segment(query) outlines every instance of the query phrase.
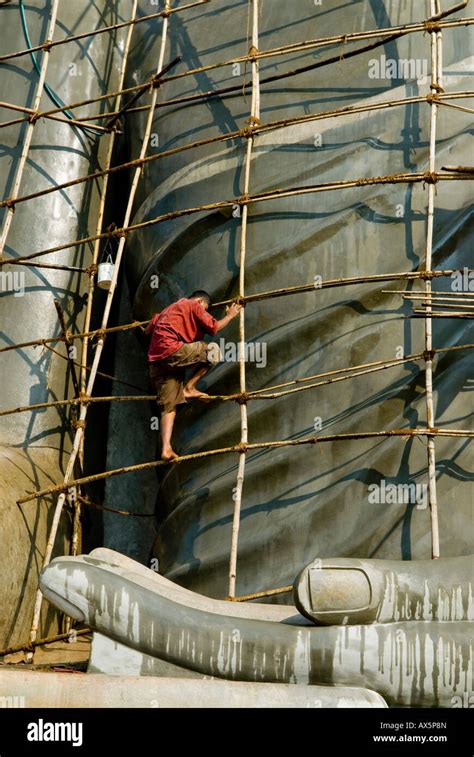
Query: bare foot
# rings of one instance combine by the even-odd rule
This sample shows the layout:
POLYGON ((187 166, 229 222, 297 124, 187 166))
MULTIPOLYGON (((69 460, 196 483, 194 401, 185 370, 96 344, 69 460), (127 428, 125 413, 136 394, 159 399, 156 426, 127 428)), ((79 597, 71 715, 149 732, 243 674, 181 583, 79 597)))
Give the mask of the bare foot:
POLYGON ((178 456, 171 447, 162 450, 161 459, 164 461, 170 461, 175 459, 179 457, 178 456))
POLYGON ((184 395, 185 399, 200 398, 202 399, 209 398, 209 395, 195 388, 191 388, 185 387, 183 391, 184 391, 184 395))

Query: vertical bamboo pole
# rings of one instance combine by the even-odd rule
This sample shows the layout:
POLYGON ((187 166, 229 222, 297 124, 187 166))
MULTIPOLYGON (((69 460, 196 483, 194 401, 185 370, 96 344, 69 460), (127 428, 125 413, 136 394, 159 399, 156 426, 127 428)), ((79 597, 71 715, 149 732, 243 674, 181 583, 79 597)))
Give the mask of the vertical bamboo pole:
MULTIPOLYGON (((20 187, 33 135, 35 123, 34 117, 32 117, 27 127, 21 155, 16 172, 10 199, 14 199, 19 196, 20 187)), ((45 49, 43 54, 33 107, 35 114, 39 109, 44 87, 50 54, 50 49, 45 49)), ((14 205, 10 205, 7 211, 0 241, 0 260, 2 257, 13 218, 14 210, 14 205)), ((51 42, 53 38, 55 29, 58 10, 59 0, 53 0, 53 2, 47 36, 45 43, 51 42)))
MULTIPOLYGON (((83 327, 83 332, 89 332, 92 314, 93 299, 95 288, 95 273, 99 258, 101 240, 96 239, 94 244, 91 269, 89 275, 87 304, 83 327)), ((81 523, 80 517, 81 513, 81 502, 77 496, 73 498, 74 514, 71 548, 71 555, 76 556, 78 551, 81 523)), ((130 46, 135 24, 131 23, 128 28, 119 77, 117 91, 121 92, 123 88, 130 46)), ((106 173, 103 178, 95 234, 99 235, 102 230, 109 179, 110 174, 106 173)), ((81 356, 80 391, 85 392, 87 380, 87 369, 89 337, 83 338, 81 356)), ((105 170, 109 169, 111 165, 116 135, 115 129, 110 132, 105 159, 105 170)), ((84 437, 82 437, 79 455, 81 469, 84 465, 84 437)), ((118 94, 112 109, 117 112, 121 106, 122 95, 118 94)), ((136 15, 138 0, 133 0, 130 22, 134 20, 136 15)), ((65 624, 65 633, 69 632, 71 627, 71 619, 68 615, 65 624)))
MULTIPOLYGON (((88 332, 90 327, 92 312, 93 297, 95 289, 95 267, 98 263, 101 240, 95 240, 93 252, 92 269, 89 279, 88 296, 83 331, 88 332)), ((123 88, 128 57, 133 32, 135 28, 135 24, 131 23, 128 29, 127 37, 122 62, 117 90, 120 92, 123 88)), ((109 177, 108 172, 104 177, 101 196, 99 206, 96 230, 96 235, 100 234, 102 230, 109 177)), ((82 348, 82 353, 81 362, 82 366, 81 373, 81 390, 85 392, 87 380, 87 365, 89 338, 84 336, 82 348)), ((111 165, 116 135, 115 128, 110 134, 105 162, 105 170, 109 170, 111 165)), ((112 109, 114 111, 118 111, 121 105, 122 95, 119 94, 112 109)), ((134 21, 136 15, 138 0, 134 0, 130 21, 134 21)))
MULTIPOLYGON (((232 528, 229 573, 228 596, 235 597, 236 583, 238 542, 240 523, 240 518, 246 459, 246 453, 242 452, 239 456, 237 479, 234 497, 234 508, 232 528)), ((242 207, 240 253, 239 290, 239 298, 245 297, 245 262, 247 245, 248 206, 247 202, 242 207)), ((250 119, 250 127, 260 123, 260 106, 259 69, 258 58, 253 58, 252 63, 252 95, 250 119)), ((241 308, 239 324, 239 367, 240 389, 241 394, 246 391, 245 340, 245 308, 241 308)), ((250 183, 250 170, 255 133, 250 133, 248 138, 245 159, 244 182, 243 194, 248 196, 250 183)), ((251 52, 258 53, 258 24, 259 0, 252 0, 252 43, 251 52)), ((241 401, 240 406, 241 444, 248 443, 248 418, 246 401, 241 401)))
MULTIPOLYGON (((427 436, 428 484, 431 524, 431 542, 432 558, 437 559, 440 555, 438 512, 437 500, 435 436, 427 436)), ((432 307, 426 306, 425 328, 425 385, 426 417, 427 429, 434 427, 432 330, 432 307)), ((429 182, 428 189, 427 232, 425 254, 425 271, 431 272, 432 266, 435 184, 429 182)), ((440 59, 440 49, 438 45, 438 32, 431 31, 431 94, 436 95, 439 90, 438 76, 443 67, 440 59)), ((436 139, 438 106, 433 98, 430 103, 429 171, 434 173, 436 164, 436 139)), ((432 283, 430 279, 425 279, 425 292, 427 299, 431 302, 432 283)), ((430 8, 432 16, 439 12, 439 0, 430 0, 430 8)))
MULTIPOLYGON (((71 479, 75 462, 80 450, 83 436, 88 408, 87 404, 82 404, 73 445, 64 478, 64 484, 71 479)), ((127 235, 123 235, 120 240, 117 252, 113 275, 106 301, 101 324, 101 329, 106 329, 116 286, 127 235)), ((42 567, 46 567, 50 561, 66 496, 64 492, 58 497, 42 567)), ((144 158, 148 147, 158 94, 158 88, 153 88, 150 100, 150 106, 139 158, 144 158)), ((105 334, 98 339, 86 391, 87 396, 92 396, 95 380, 105 341, 105 334)), ((163 20, 160 53, 156 72, 157 76, 162 71, 167 38, 171 5, 170 0, 165 0, 165 13, 163 20)), ((129 224, 136 192, 142 169, 140 164, 135 170, 123 223, 124 228, 129 224)), ((36 640, 40 618, 42 603, 42 593, 38 587, 36 598, 30 635, 31 644, 36 640)))

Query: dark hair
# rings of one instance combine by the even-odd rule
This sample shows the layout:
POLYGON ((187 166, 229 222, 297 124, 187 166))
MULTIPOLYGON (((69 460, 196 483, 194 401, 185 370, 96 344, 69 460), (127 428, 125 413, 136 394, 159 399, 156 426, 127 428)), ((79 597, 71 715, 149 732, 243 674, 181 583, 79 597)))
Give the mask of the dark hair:
POLYGON ((196 290, 187 298, 190 299, 196 299, 200 298, 202 299, 210 306, 211 302, 211 298, 209 294, 204 290, 196 290))

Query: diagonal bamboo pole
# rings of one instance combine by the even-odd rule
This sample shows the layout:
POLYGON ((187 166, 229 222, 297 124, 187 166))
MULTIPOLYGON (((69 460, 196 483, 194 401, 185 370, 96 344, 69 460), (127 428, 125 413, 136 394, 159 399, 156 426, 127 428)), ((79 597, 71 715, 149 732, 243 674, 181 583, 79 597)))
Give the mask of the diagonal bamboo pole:
MULTIPOLYGON (((71 453, 64 477, 64 484, 67 485, 73 473, 74 465, 80 451, 85 428, 88 405, 82 404, 71 453)), ((106 301, 103 314, 101 328, 106 329, 116 287, 126 239, 123 235, 120 240, 117 252, 113 275, 106 301)), ((59 496, 55 509, 49 537, 42 563, 43 569, 50 561, 66 496, 66 491, 69 486, 65 486, 59 496)), ((103 333, 98 339, 86 392, 88 396, 92 395, 95 380, 104 345, 105 339, 103 333)), ((156 101, 158 96, 158 89, 152 89, 151 102, 142 143, 141 158, 146 154, 150 137, 156 101)), ((38 587, 34 609, 30 637, 30 643, 34 643, 37 635, 41 612, 43 596, 38 587)), ((134 174, 124 220, 124 226, 128 224, 132 213, 134 201, 141 173, 141 168, 137 168, 134 174)), ((157 69, 157 76, 162 71, 167 39, 169 20, 169 14, 164 14, 163 20, 160 51, 157 69)), ((165 11, 169 11, 171 7, 171 0, 165 0, 165 11)))
MULTIPOLYGON (((17 197, 19 192, 32 140, 36 120, 32 118, 29 123, 26 130, 22 151, 15 175, 11 196, 13 198, 17 197)), ((46 48, 42 59, 39 78, 36 88, 33 111, 37 111, 40 104, 44 88, 50 53, 48 48, 46 48)), ((13 218, 14 206, 8 206, 0 239, 0 259, 2 258, 4 250, 13 218)), ((52 40, 54 34, 59 4, 59 0, 53 0, 47 35, 46 43, 52 40)))

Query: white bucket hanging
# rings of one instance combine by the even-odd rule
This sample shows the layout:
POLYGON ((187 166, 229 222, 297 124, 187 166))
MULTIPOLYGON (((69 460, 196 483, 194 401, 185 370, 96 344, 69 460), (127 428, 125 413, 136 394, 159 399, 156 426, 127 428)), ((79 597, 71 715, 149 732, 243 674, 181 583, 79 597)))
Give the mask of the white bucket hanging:
POLYGON ((109 291, 112 280, 114 271, 114 263, 112 258, 109 253, 105 262, 101 262, 98 266, 97 281, 98 287, 109 291))

